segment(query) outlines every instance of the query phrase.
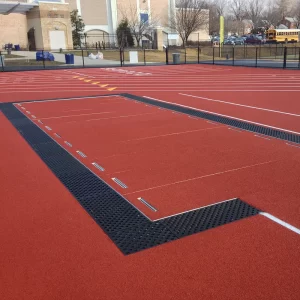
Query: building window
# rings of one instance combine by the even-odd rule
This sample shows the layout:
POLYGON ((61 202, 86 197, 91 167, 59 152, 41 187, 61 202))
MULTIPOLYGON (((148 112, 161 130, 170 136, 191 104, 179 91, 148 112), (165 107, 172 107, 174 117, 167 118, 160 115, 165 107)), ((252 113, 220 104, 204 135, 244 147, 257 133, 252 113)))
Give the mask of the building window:
POLYGON ((148 13, 140 13, 140 18, 142 23, 147 23, 149 18, 148 15, 148 13))

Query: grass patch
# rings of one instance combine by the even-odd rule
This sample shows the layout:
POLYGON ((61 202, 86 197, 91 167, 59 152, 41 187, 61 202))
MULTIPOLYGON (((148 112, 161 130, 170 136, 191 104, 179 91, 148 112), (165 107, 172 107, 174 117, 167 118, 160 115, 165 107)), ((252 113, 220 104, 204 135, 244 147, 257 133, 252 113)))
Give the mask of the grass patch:
POLYGON ((26 57, 24 56, 13 54, 8 55, 10 54, 6 54, 2 52, 1 55, 4 55, 5 58, 21 58, 26 57))
MULTIPOLYGON (((25 60, 11 60, 5 61, 5 66, 43 66, 43 61, 36 61, 35 59, 31 59, 27 60, 23 59, 25 60)), ((45 66, 62 65, 64 65, 64 63, 55 61, 45 61, 45 66)))

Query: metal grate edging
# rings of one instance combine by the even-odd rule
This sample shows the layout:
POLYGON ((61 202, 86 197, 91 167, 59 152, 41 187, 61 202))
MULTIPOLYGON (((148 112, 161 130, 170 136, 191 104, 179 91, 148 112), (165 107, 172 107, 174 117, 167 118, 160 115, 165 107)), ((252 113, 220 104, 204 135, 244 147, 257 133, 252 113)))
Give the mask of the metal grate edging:
POLYGON ((300 135, 295 134, 267 127, 241 121, 208 113, 201 111, 201 109, 198 110, 190 108, 186 108, 175 104, 167 103, 162 102, 151 99, 133 95, 131 94, 124 93, 120 94, 127 98, 156 106, 162 108, 168 109, 174 111, 197 117, 211 121, 227 125, 233 127, 261 134, 267 136, 295 143, 300 144, 300 135))
POLYGON ((82 164, 19 111, 13 104, 2 104, 0 107, 3 113, 37 154, 55 175, 73 195, 81 205, 90 215, 121 251, 125 255, 131 254, 146 249, 199 232, 236 221, 248 217, 258 214, 259 210, 238 199, 227 201, 196 210, 165 218, 154 222, 147 218, 124 198, 82 164))

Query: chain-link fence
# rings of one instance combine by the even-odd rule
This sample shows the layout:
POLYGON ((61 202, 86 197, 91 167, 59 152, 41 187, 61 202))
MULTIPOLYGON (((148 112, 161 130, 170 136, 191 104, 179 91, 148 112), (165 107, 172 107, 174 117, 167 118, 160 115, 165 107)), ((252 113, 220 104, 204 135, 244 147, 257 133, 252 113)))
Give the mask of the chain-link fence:
POLYGON ((300 69, 300 47, 297 45, 278 45, 238 45, 234 46, 230 45, 216 46, 174 46, 166 47, 162 50, 157 50, 142 48, 119 48, 107 49, 99 46, 68 50, 69 49, 60 49, 48 51, 44 50, 31 51, 11 50, 6 50, 0 51, 0 67, 1 71, 8 71, 48 69, 70 68, 120 66, 136 65, 175 64, 205 64, 260 67, 287 68, 300 69))

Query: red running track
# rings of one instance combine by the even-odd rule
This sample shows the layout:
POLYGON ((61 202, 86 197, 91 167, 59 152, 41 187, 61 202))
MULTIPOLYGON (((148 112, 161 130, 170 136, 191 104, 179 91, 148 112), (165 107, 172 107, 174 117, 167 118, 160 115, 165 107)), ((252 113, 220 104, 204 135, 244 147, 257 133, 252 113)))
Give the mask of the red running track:
POLYGON ((32 103, 23 104, 23 108, 19 107, 26 114, 36 116, 33 121, 53 136, 54 131, 63 138, 56 138, 67 150, 77 157, 76 149, 81 151, 88 157, 81 159, 91 169, 91 162, 97 162, 106 170, 97 174, 152 219, 156 219, 229 199, 238 197, 266 212, 270 213, 287 222, 299 227, 298 208, 299 189, 297 175, 300 170, 300 153, 299 148, 286 145, 283 141, 263 138, 247 132, 233 130, 223 125, 210 123, 200 119, 190 118, 186 115, 174 113, 120 97, 107 97, 95 99, 32 103), (146 207, 137 199, 141 197, 146 200, 159 211, 153 212, 146 207), (128 186, 124 190, 111 180, 116 177, 128 186), (64 141, 71 143, 73 147, 67 146, 64 141), (49 126, 52 130, 47 130, 44 126, 49 126), (38 123, 37 120, 42 120, 43 124, 38 123), (288 197, 288 202, 282 199, 288 197))
POLYGON ((1 299, 9 300, 22 299, 26 300, 53 299, 105 299, 109 300, 154 299, 162 300, 181 299, 196 300, 200 295, 205 299, 223 300, 228 299, 286 299, 297 300, 300 292, 298 260, 300 245, 298 235, 260 216, 249 218, 131 255, 124 257, 98 226, 30 148, 8 121, 0 113, 0 126, 5 129, 2 134, 2 142, 7 147, 1 147, 1 156, 5 158, 0 161, 2 207, 0 222, 0 265, 1 299))

